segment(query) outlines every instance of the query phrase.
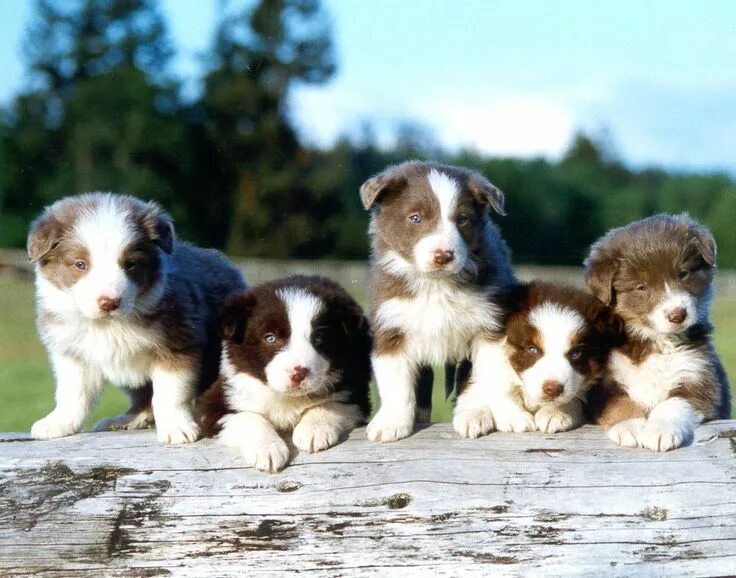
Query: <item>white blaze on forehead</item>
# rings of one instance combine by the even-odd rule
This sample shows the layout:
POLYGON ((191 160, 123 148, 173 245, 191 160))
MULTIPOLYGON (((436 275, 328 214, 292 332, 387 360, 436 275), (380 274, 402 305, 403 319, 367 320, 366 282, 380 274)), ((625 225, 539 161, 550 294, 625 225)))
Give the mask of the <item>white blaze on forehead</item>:
POLYGON ((101 258, 107 261, 111 260, 116 263, 122 250, 135 238, 135 232, 128 219, 129 211, 111 196, 105 196, 94 207, 83 212, 78 219, 75 225, 75 234, 88 248, 91 255, 99 258, 91 260, 96 262, 101 258))
POLYGON ((530 322, 537 330, 542 340, 541 346, 545 353, 560 352, 565 353, 570 347, 574 335, 583 329, 585 325, 585 320, 579 312, 550 302, 546 302, 532 310, 529 317, 530 322))
POLYGON ((455 204, 460 193, 458 183, 453 179, 447 175, 432 168, 428 175, 428 180, 430 185, 440 204, 441 216, 441 221, 448 221, 454 209, 455 204))
POLYGON ((312 331, 312 323, 314 318, 322 311, 323 303, 318 297, 302 289, 281 289, 277 291, 277 295, 285 305, 291 330, 290 345, 296 340, 304 339, 309 344, 312 331))

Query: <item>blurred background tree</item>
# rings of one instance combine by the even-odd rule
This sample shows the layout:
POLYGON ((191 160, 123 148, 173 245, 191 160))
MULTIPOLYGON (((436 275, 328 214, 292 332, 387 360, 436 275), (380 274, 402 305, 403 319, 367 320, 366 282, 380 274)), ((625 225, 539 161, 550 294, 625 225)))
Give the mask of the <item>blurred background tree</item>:
POLYGON ((361 182, 387 165, 411 158, 429 158, 479 169, 506 193, 508 216, 497 219, 518 263, 580 264, 589 244, 605 230, 659 211, 689 212, 711 227, 720 243, 720 265, 736 267, 736 240, 731 222, 736 211, 736 183, 729 175, 678 173, 654 169, 633 170, 619 161, 607 135, 577 135, 560 161, 488 157, 472 151, 444 152, 426 128, 412 121, 397 122, 391 143, 379 142, 369 125, 355 138, 344 137, 329 148, 310 148, 300 141, 289 113, 290 97, 296 85, 325 83, 334 76, 337 64, 329 18, 319 0, 259 0, 235 6, 220 0, 217 30, 207 54, 201 94, 186 102, 181 99, 181 86, 169 70, 173 49, 159 4, 154 0, 36 0, 34 16, 26 34, 25 53, 31 84, 0 113, 0 246, 23 246, 28 224, 44 205, 69 194, 92 190, 113 190, 159 200, 174 216, 181 237, 225 249, 231 254, 280 258, 366 258, 368 250, 366 233, 368 217, 360 205, 357 192, 361 182))

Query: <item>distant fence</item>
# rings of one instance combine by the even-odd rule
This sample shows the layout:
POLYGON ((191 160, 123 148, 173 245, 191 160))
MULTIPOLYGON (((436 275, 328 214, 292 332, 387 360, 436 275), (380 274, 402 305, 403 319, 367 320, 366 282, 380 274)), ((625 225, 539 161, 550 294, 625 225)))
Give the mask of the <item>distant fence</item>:
MULTIPOLYGON (((364 289, 367 285, 368 268, 366 262, 360 261, 326 260, 291 260, 247 259, 233 258, 234 262, 244 273, 249 284, 253 285, 266 281, 298 273, 320 275, 325 275, 335 280, 357 295, 364 295, 364 289)), ((514 268, 518 276, 521 280, 529 280, 537 278, 583 287, 582 268, 557 266, 521 265, 514 268)), ((24 251, 9 249, 0 249, 0 274, 11 273, 22 275, 29 275, 33 272, 24 251)), ((716 284, 717 295, 736 298, 736 270, 721 270, 718 274, 716 284)))

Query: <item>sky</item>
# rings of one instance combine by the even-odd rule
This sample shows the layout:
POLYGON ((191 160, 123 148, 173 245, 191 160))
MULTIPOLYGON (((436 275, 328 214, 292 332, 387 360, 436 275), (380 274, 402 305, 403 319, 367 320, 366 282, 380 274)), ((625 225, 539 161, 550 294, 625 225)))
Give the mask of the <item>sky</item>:
MULTIPOLYGON (((673 170, 726 171, 736 175, 736 3, 732 0, 622 0, 603 2, 572 0, 322 0, 331 20, 338 65, 337 75, 326 85, 296 87, 289 105, 290 115, 305 143, 327 147, 342 135, 357 135, 369 122, 381 142, 389 143, 398 123, 409 122, 426 127, 438 144, 452 150, 463 147, 498 156, 559 158, 579 130, 606 141, 615 155, 632 167, 657 166, 673 170)), ((202 54, 211 42, 218 9, 217 0, 162 0, 177 52, 173 70, 186 82, 186 94, 195 95, 204 65, 202 54)), ((0 104, 6 104, 26 83, 20 45, 34 3, 29 0, 4 0, 0 40, 0 104)))

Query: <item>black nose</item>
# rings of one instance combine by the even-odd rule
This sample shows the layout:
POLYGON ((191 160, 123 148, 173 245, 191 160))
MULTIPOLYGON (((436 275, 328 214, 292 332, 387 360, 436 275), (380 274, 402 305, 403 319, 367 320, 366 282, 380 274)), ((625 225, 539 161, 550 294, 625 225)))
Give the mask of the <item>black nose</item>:
POLYGON ((435 264, 440 265, 446 265, 454 260, 454 251, 448 250, 437 249, 435 250, 433 259, 435 264))
POLYGON ((551 398, 555 398, 559 396, 564 390, 564 386, 558 381, 549 380, 544 382, 542 388, 543 392, 547 397, 551 398))
POLYGON ((114 311, 118 309, 120 304, 120 298, 112 298, 103 296, 98 298, 97 302, 100 309, 105 312, 110 312, 114 311))
POLYGON ((687 312, 685 308, 681 307, 677 307, 667 313, 667 318, 671 323, 676 324, 681 324, 686 320, 687 316, 687 312))

